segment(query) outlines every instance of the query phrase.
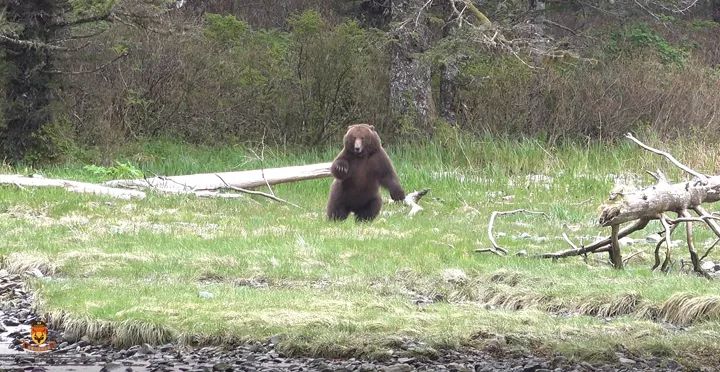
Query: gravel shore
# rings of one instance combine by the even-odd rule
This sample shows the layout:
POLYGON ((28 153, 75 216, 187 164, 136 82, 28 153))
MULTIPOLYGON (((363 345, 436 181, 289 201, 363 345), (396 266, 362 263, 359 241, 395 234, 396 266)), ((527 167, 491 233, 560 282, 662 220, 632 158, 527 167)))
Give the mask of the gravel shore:
POLYGON ((0 371, 249 371, 380 371, 395 372, 418 371, 525 371, 529 372, 570 371, 677 371, 685 369, 673 360, 656 358, 642 359, 619 353, 617 362, 613 364, 594 364, 570 361, 561 356, 542 357, 519 353, 505 353, 500 348, 480 350, 434 350, 426 346, 409 343, 401 347, 391 356, 381 361, 374 361, 358 359, 335 359, 292 357, 284 356, 274 348, 274 337, 264 343, 247 344, 230 348, 212 347, 189 348, 171 344, 156 346, 146 344, 120 349, 105 345, 92 344, 86 337, 74 342, 65 341, 62 333, 50 329, 49 338, 57 341, 57 348, 48 352, 39 353, 23 350, 22 341, 29 340, 30 323, 37 318, 30 310, 32 302, 31 294, 25 290, 22 276, 10 274, 0 269, 0 371))

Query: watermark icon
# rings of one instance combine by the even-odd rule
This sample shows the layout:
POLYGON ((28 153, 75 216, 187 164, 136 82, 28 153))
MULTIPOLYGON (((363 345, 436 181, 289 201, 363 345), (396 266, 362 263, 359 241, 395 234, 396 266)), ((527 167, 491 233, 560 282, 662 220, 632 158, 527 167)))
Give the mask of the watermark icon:
POLYGON ((52 340, 48 340, 48 329, 46 323, 40 320, 32 321, 30 333, 30 338, 32 341, 32 343, 25 341, 22 344, 22 346, 25 350, 37 352, 43 352, 48 351, 53 349, 57 346, 56 342, 52 340))

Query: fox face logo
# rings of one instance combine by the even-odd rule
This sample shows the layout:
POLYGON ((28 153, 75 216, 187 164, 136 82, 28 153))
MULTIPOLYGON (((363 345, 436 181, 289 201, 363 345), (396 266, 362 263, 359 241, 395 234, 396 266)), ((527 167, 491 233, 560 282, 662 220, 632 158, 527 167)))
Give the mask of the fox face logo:
POLYGON ((48 333, 48 329, 46 325, 43 321, 34 321, 31 326, 31 337, 32 341, 39 345, 44 344, 47 339, 48 333))

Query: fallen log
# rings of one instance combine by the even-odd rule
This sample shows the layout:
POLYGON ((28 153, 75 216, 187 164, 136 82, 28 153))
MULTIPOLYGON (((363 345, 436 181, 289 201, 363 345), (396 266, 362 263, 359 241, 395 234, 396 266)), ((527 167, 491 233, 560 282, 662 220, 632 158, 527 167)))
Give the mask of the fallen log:
POLYGON ((19 175, 0 175, 0 184, 11 185, 15 185, 19 187, 60 187, 72 192, 99 195, 122 199, 130 199, 134 198, 143 199, 146 195, 143 191, 131 190, 105 186, 96 184, 67 180, 46 178, 39 176, 30 177, 19 175))
POLYGON ((542 254, 537 257, 554 259, 596 252, 608 252, 612 263, 618 269, 624 268, 618 239, 645 228, 651 220, 659 220, 663 227, 663 238, 655 246, 655 263, 652 269, 660 267, 663 272, 669 270, 671 257, 670 250, 671 234, 679 224, 686 223, 686 234, 687 247, 694 271, 704 276, 708 276, 701 267, 702 258, 698 258, 693 239, 693 222, 705 223, 720 238, 720 226, 717 222, 719 218, 705 210, 701 204, 720 202, 720 176, 709 176, 696 171, 684 165, 668 153, 646 145, 628 133, 626 137, 644 149, 666 158, 676 166, 694 177, 688 182, 670 183, 662 172, 650 173, 658 181, 654 185, 638 190, 619 190, 611 193, 608 201, 602 206, 598 222, 602 226, 611 228, 611 236, 586 246, 578 248, 570 242, 573 249, 559 252, 542 254), (664 262, 660 265, 660 248, 663 243, 667 246, 664 262), (678 218, 672 219, 666 215, 674 212, 678 218), (620 229, 621 224, 633 222, 630 226, 620 229), (690 213, 694 212, 697 218, 690 213))
POLYGON ((139 189, 147 188, 166 193, 192 193, 198 191, 212 191, 231 187, 247 189, 278 184, 327 177, 331 176, 330 169, 331 163, 318 163, 318 164, 233 172, 211 173, 171 176, 159 176, 143 179, 136 179, 114 180, 105 182, 104 186, 139 189))
MULTIPOLYGON (((232 172, 211 173, 171 176, 159 176, 143 179, 114 180, 105 182, 104 185, 112 187, 120 187, 136 189, 149 189, 163 193, 184 194, 193 194, 203 197, 211 197, 234 198, 236 194, 222 193, 218 190, 228 189, 244 193, 264 196, 273 200, 297 206, 272 194, 249 190, 253 188, 279 184, 320 178, 331 177, 330 167, 332 163, 319 163, 307 165, 232 172)), ((420 199, 428 193, 430 189, 425 189, 408 193, 403 201, 410 208, 409 216, 413 216, 424 209, 418 203, 420 199)))

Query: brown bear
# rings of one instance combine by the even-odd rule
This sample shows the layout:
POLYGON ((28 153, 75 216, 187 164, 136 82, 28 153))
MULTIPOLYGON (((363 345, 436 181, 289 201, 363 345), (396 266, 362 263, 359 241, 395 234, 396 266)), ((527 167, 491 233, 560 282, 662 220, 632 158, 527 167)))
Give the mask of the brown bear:
POLYGON ((327 209, 327 215, 330 220, 345 220, 350 213, 354 213, 357 221, 371 221, 380 213, 382 202, 379 191, 379 186, 386 188, 393 200, 398 201, 405 199, 405 194, 400 184, 392 163, 382 146, 380 138, 373 125, 363 124, 350 125, 344 137, 344 148, 332 163, 331 171, 335 179, 332 184, 327 209))

